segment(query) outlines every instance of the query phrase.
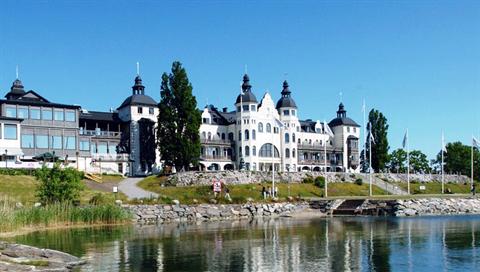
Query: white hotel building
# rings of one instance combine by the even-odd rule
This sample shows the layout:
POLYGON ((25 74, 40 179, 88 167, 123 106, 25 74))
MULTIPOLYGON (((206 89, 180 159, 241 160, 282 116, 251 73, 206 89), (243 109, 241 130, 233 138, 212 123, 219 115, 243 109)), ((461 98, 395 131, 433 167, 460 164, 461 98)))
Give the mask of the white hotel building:
POLYGON ((238 95, 235 104, 235 111, 228 111, 226 107, 220 110, 209 104, 202 112, 202 124, 200 128, 202 148, 200 162, 201 169, 216 170, 242 169, 256 171, 270 171, 273 163, 275 171, 326 171, 332 171, 359 172, 359 150, 358 145, 360 133, 359 124, 347 117, 345 107, 341 102, 336 117, 327 124, 309 119, 303 120, 298 120, 298 108, 291 95, 288 83, 284 81, 281 97, 275 104, 269 93, 265 93, 259 103, 251 88, 248 75, 243 76, 242 95, 238 95))
MULTIPOLYGON (((0 99, 0 167, 21 168, 36 168, 56 160, 60 160, 85 172, 118 173, 135 176, 151 174, 160 170, 162 165, 156 146, 156 130, 158 110, 157 102, 146 94, 141 78, 137 74, 132 92, 115 111, 103 112, 86 110, 77 105, 59 104, 48 100, 33 90, 26 91, 21 81, 16 79, 4 99, 0 99)), ((219 110, 210 104, 202 112, 202 123, 200 128, 201 144, 200 170, 209 171, 240 169, 256 171, 270 171, 273 165, 276 171, 325 171, 336 171, 359 172, 359 155, 358 142, 360 130, 359 125, 347 117, 343 104, 338 105, 337 117, 326 124, 308 119, 304 121, 298 119, 298 109, 293 99, 287 81, 283 85, 282 96, 276 104, 267 92, 259 103, 252 91, 248 76, 243 77, 242 94, 237 97, 235 104, 235 111, 219 110)))

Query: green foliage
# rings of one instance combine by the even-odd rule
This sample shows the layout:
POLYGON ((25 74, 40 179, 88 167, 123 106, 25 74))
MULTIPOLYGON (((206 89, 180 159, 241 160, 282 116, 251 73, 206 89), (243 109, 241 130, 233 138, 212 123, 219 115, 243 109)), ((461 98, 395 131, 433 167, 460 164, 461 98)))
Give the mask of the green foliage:
POLYGON ((324 188, 325 186, 325 178, 322 176, 317 176, 314 181, 315 186, 316 186, 320 188, 324 188))
POLYGON ((312 184, 314 183, 314 180, 312 176, 308 176, 303 179, 303 183, 312 184))
POLYGON ((187 74, 179 61, 172 64, 172 70, 168 76, 165 72, 162 76, 161 90, 160 95, 157 136, 157 143, 162 158, 167 166, 175 166, 177 170, 188 169, 191 165, 197 165, 200 154, 200 140, 199 129, 201 122, 201 114, 197 109, 196 97, 192 93, 192 86, 188 79, 187 74))
POLYGON ((78 200, 80 196, 80 192, 85 188, 81 180, 82 174, 78 171, 72 168, 66 168, 64 169, 60 168, 59 164, 55 164, 52 168, 43 167, 36 172, 36 177, 40 183, 39 187, 37 189, 37 198, 43 203, 48 203, 71 202, 78 200))
POLYGON ((17 168, 0 168, 0 175, 8 175, 13 176, 24 175, 28 175, 35 176, 36 172, 36 169, 17 168))
POLYGON ((98 192, 94 194, 89 201, 89 204, 92 205, 110 205, 115 203, 115 198, 113 195, 105 193, 99 192, 98 192))
MULTIPOLYGON (((471 154, 472 156, 471 146, 464 145, 460 142, 455 142, 446 144, 446 148, 447 152, 444 155, 444 164, 445 162, 444 170, 446 173, 459 174, 470 176, 471 174, 471 154)), ((480 153, 478 149, 474 148, 473 153, 473 157, 474 165, 478 166, 480 162, 480 153)), ((474 168, 474 179, 480 180, 480 171, 476 170, 479 168, 474 168)), ((441 152, 439 152, 436 159, 435 163, 440 165, 441 161, 441 152)))
POLYGON ((17 231, 23 228, 34 227, 44 227, 65 225, 86 224, 102 224, 100 223, 111 224, 125 222, 131 220, 131 214, 123 208, 115 205, 87 206, 81 207, 77 207, 67 203, 58 203, 41 207, 28 207, 17 209, 11 206, 3 205, 0 209, 0 216, 3 218, 0 221, 0 232, 13 231, 17 231))
POLYGON ((429 162, 426 155, 420 151, 418 150, 414 150, 409 153, 410 171, 412 173, 428 173, 432 170, 431 169, 429 165, 429 162))
POLYGON ((390 154, 389 159, 389 163, 388 165, 391 172, 398 173, 405 173, 406 171, 407 154, 405 150, 404 150, 400 148, 395 150, 390 154))
POLYGON ((360 185, 360 186, 363 185, 363 179, 362 178, 358 178, 355 180, 355 184, 360 185))
MULTIPOLYGON (((369 141, 367 144, 367 150, 366 157, 368 162, 368 160, 371 148, 372 154, 372 165, 373 169, 377 172, 386 168, 388 161, 389 153, 388 155, 389 145, 387 135, 389 126, 386 118, 380 111, 373 109, 369 113, 368 118, 375 143, 370 147, 369 141)), ((366 164, 367 162, 363 162, 362 164, 366 164)))

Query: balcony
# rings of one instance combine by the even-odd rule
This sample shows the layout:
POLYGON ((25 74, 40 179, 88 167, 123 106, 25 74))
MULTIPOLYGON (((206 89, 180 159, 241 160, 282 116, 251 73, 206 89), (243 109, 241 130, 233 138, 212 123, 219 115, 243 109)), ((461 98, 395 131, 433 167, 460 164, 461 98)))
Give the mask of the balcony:
MULTIPOLYGON (((324 145, 316 144, 305 143, 301 143, 299 144, 298 145, 298 150, 309 150, 324 151, 325 147, 324 145)), ((333 151, 333 147, 332 146, 328 146, 326 147, 327 151, 333 151)))
POLYGON ((200 161, 214 161, 231 162, 232 160, 233 159, 229 156, 210 155, 209 155, 201 155, 200 157, 200 161))
MULTIPOLYGON (((323 159, 319 160, 311 159, 303 159, 299 158, 298 163, 300 165, 317 165, 321 166, 325 165, 325 161, 323 159)), ((342 166, 342 163, 340 162, 336 164, 331 163, 333 162, 327 161, 327 166, 330 167, 334 165, 337 166, 342 166)))
POLYGON ((82 135, 98 137, 103 138, 120 138, 121 134, 121 132, 108 131, 96 130, 86 130, 80 129, 80 130, 79 134, 82 135))
POLYGON ((201 138, 200 141, 202 145, 207 145, 224 146, 230 146, 235 142, 229 141, 231 140, 215 139, 209 139, 201 138))
POLYGON ((129 160, 129 154, 92 154, 92 159, 99 161, 97 160, 100 160, 106 162, 124 162, 129 160))

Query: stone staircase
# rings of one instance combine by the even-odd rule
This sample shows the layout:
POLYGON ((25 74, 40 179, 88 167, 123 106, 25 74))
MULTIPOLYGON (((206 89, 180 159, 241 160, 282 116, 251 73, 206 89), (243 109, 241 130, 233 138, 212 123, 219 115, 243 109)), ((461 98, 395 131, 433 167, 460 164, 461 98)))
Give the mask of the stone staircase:
MULTIPOLYGON (((372 184, 375 185, 380 188, 392 195, 407 195, 407 192, 395 185, 389 183, 377 177, 373 173, 372 178, 372 184)), ((364 183, 368 184, 369 182, 369 175, 367 174, 358 174, 357 176, 363 179, 364 183)))
POLYGON ((344 200, 337 208, 332 210, 332 215, 356 215, 361 214, 361 210, 359 209, 365 201, 364 199, 350 199, 348 200, 344 200))

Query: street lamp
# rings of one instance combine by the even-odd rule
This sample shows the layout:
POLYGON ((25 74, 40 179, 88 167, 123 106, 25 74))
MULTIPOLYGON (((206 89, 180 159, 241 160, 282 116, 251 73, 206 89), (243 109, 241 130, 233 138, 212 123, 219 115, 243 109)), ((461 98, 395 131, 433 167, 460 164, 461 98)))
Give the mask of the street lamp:
POLYGON ((7 165, 8 161, 8 156, 7 155, 8 151, 9 150, 5 149, 5 168, 8 169, 8 163, 7 165))

